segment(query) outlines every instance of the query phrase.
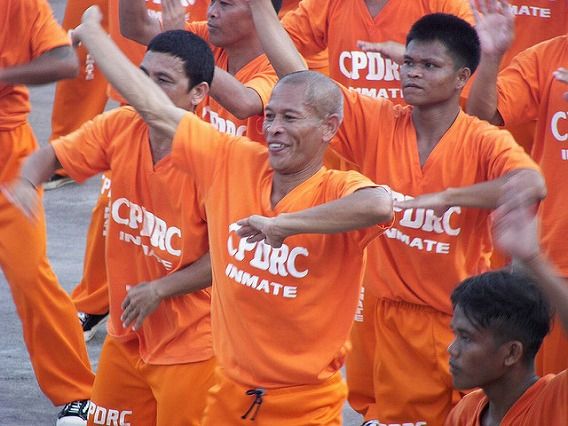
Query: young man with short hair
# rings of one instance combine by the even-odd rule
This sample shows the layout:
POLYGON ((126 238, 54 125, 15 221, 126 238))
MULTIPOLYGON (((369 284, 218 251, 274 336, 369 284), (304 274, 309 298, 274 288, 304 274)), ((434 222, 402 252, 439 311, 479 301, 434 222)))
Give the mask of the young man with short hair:
MULTIPOLYGON (((89 409, 89 425, 118 423, 138 425, 149 424, 173 426, 200 425, 208 390, 213 383, 215 362, 211 339, 209 286, 211 278, 205 215, 195 183, 191 177, 175 168, 172 159, 172 137, 146 125, 140 116, 130 107, 121 107, 96 117, 74 132, 53 142, 30 157, 23 167, 20 178, 9 189, 13 199, 27 214, 33 214, 37 197, 35 188, 61 166, 78 182, 109 169, 113 175, 106 253, 109 287, 110 314, 107 335, 100 357, 89 409)), ((162 33, 151 40, 140 68, 157 84, 165 99, 191 114, 206 95, 213 76, 214 64, 213 55, 206 43, 194 34, 180 30, 162 33)))
MULTIPOLYGON (((535 200, 544 196, 545 188, 537 167, 507 133, 464 114, 459 105, 461 91, 476 67, 479 57, 479 46, 475 31, 467 22, 450 14, 430 14, 417 21, 408 35, 404 63, 401 68, 402 88, 408 107, 396 106, 388 100, 366 97, 340 86, 343 94, 345 118, 332 147, 349 161, 354 162, 367 177, 379 182, 386 182, 393 190, 396 210, 400 215, 392 228, 370 246, 369 256, 379 267, 368 270, 365 283, 379 299, 376 308, 377 345, 374 356, 374 391, 379 423, 415 423, 441 424, 461 395, 451 388, 445 348, 451 341, 449 296, 456 282, 488 268, 492 248, 489 230, 489 209, 494 208, 502 185, 512 175, 521 175, 535 200)), ((251 0, 251 8, 259 36, 276 71, 281 76, 306 68, 293 44, 264 0, 251 0)))

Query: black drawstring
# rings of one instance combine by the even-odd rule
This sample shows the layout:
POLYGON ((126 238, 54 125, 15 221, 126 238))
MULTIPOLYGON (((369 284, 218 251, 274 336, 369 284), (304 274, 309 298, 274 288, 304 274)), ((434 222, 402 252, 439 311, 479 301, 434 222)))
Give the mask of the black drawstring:
POLYGON ((252 421, 254 421, 258 412, 263 401, 262 398, 266 391, 262 388, 251 389, 246 391, 246 395, 251 396, 256 396, 248 409, 241 417, 243 420, 246 419, 256 405, 256 408, 250 419, 252 421))

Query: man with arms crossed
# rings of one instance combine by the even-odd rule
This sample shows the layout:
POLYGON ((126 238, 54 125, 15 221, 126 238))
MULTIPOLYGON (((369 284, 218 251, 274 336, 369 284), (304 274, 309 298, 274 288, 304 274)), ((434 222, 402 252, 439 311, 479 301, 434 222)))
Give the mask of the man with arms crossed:
MULTIPOLYGON (((77 182, 109 169, 113 174, 106 252, 110 303, 108 333, 100 357, 89 410, 89 425, 110 424, 199 426, 201 421, 208 391, 214 380, 214 365, 210 324, 210 293, 205 289, 211 282, 205 214, 193 178, 174 167, 171 153, 172 137, 157 129, 149 127, 131 107, 121 107, 97 117, 74 132, 53 142, 30 157, 23 167, 21 178, 9 188, 12 197, 27 214, 33 214, 38 199, 34 187, 47 180, 60 166, 77 182)), ((160 87, 156 90, 169 102, 192 115, 195 108, 205 97, 213 76, 214 64, 213 55, 206 43, 194 34, 179 30, 162 33, 155 37, 150 43, 140 68, 160 87)))
MULTIPOLYGON (((452 337, 449 325, 452 311, 449 296, 456 283, 489 267, 491 248, 488 218, 490 209, 495 207, 502 184, 512 175, 518 175, 530 189, 533 199, 544 196, 545 188, 537 167, 507 133, 464 114, 459 107, 460 93, 476 66, 479 56, 479 47, 475 31, 467 22, 449 14, 431 14, 414 23, 407 39, 405 61, 401 69, 402 88, 408 107, 394 106, 389 100, 373 99, 342 88, 345 105, 345 119, 337 134, 335 149, 360 168, 362 173, 378 182, 385 182, 391 187, 400 215, 394 227, 369 247, 369 258, 381 265, 366 283, 379 298, 376 310, 377 345, 373 373, 376 405, 380 423, 441 424, 461 395, 452 389, 446 349, 452 337)), ((303 62, 265 0, 251 0, 251 8, 259 36, 274 67, 280 76, 304 69, 303 62)))
POLYGON ((329 171, 322 167, 323 154, 341 122, 341 95, 334 84, 321 74, 312 72, 299 73, 278 83, 266 108, 264 129, 268 147, 222 133, 172 105, 140 72, 124 61, 93 19, 88 17, 78 34, 110 81, 147 120, 151 127, 174 137, 173 161, 195 177, 204 201, 207 215, 213 276, 212 317, 216 353, 220 366, 216 385, 211 391, 203 424, 249 424, 252 417, 260 425, 316 424, 321 425, 340 425, 346 390, 339 372, 347 350, 347 340, 357 302, 364 264, 365 246, 383 230, 376 223, 388 223, 392 218, 392 203, 390 193, 357 173, 329 171))

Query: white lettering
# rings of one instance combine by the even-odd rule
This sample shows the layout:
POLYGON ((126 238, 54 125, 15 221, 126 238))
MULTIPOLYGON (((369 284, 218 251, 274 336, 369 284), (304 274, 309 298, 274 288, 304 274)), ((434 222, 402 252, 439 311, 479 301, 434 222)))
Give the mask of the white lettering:
POLYGON ((558 111, 552 116, 551 123, 551 130, 554 137, 557 141, 564 142, 568 140, 568 131, 562 134, 559 128, 559 124, 560 120, 566 120, 568 117, 567 113, 563 111, 558 111))

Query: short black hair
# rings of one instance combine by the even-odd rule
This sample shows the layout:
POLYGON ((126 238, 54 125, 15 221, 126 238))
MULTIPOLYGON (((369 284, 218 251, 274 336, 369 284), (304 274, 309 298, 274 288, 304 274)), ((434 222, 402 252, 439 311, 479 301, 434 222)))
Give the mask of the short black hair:
POLYGON ((213 54, 208 44, 202 38, 191 32, 183 30, 169 30, 161 33, 152 38, 147 47, 147 51, 165 53, 180 58, 183 62, 186 75, 190 82, 188 90, 200 83, 205 82, 210 85, 212 81, 215 67, 215 63, 213 54))
POLYGON ((549 331, 552 311, 544 296, 529 276, 521 272, 511 272, 507 270, 498 270, 484 273, 467 279, 455 288, 452 294, 451 299, 454 309, 459 306, 467 318, 476 328, 490 330, 499 344, 513 340, 522 342, 525 350, 524 357, 524 362, 532 362, 541 345, 544 338, 549 331))
POLYGON ((464 66, 470 69, 473 74, 479 64, 481 52, 480 43, 476 30, 467 22, 460 18, 454 15, 442 13, 435 13, 426 15, 414 23, 407 36, 406 43, 406 47, 413 40, 421 42, 434 41, 439 41, 447 48, 458 68, 464 66))
POLYGON ((282 0, 271 0, 273 6, 277 14, 279 13, 282 5, 282 0))

